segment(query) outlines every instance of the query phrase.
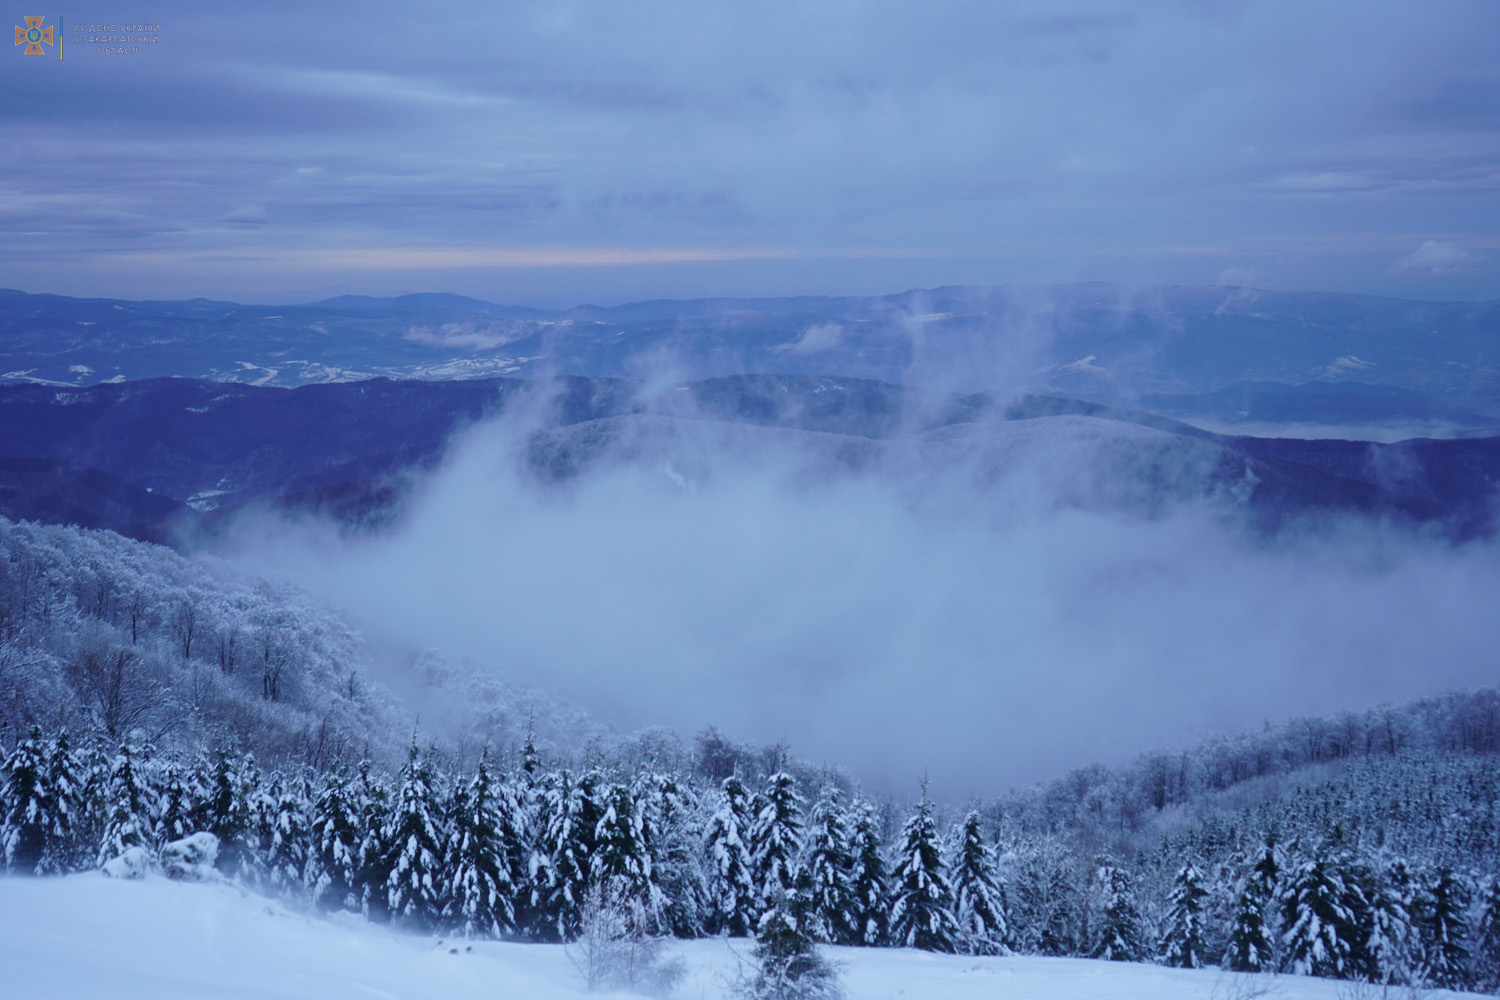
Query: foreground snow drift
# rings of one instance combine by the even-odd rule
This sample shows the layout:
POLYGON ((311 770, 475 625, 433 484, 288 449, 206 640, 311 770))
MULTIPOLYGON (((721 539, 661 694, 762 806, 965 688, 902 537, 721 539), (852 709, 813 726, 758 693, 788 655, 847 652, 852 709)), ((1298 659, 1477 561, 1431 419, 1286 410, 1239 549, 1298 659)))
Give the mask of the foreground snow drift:
MULTIPOLYGON (((561 947, 443 940, 397 933, 351 917, 329 919, 297 913, 272 900, 228 886, 180 884, 157 877, 127 882, 89 874, 52 879, 0 878, 0 995, 9 1000, 73 1000, 84 997, 117 1000, 158 1000, 406 998, 551 1000, 587 996, 561 947)), ((1340 984, 1294 977, 1251 981, 1213 971, 1185 971, 1142 965, 1028 957, 975 959, 895 949, 829 949, 843 966, 849 1000, 990 1000, 1000 997, 1034 1000, 1241 1000, 1257 994, 1243 986, 1266 986, 1277 1000, 1341 1000, 1340 984)), ((746 942, 698 941, 677 946, 689 970, 675 997, 706 1000, 728 996, 727 978, 746 942)), ((1461 995, 1431 990, 1425 1000, 1461 995)))

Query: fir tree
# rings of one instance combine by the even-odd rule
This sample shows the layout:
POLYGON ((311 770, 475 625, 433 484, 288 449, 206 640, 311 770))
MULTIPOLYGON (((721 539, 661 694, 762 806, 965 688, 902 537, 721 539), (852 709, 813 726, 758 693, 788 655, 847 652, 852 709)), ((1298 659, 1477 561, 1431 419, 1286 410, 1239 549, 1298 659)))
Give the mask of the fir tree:
POLYGON ((861 801, 854 807, 851 840, 854 860, 851 883, 855 921, 856 940, 852 943, 868 946, 878 946, 886 943, 890 935, 889 915, 890 909, 889 882, 879 825, 873 810, 868 803, 861 801))
POLYGON ((612 899, 640 903, 649 915, 659 912, 662 904, 654 879, 653 866, 646 839, 643 816, 628 785, 615 783, 602 790, 603 810, 594 827, 593 852, 589 862, 590 879, 608 887, 612 899))
POLYGON ((481 757, 475 776, 467 786, 459 786, 454 795, 452 813, 453 834, 444 871, 451 879, 452 890, 444 916, 466 936, 504 937, 515 932, 514 886, 502 836, 504 799, 489 773, 486 757, 481 757))
POLYGON ((997 877, 994 853, 984 839, 978 813, 971 811, 966 816, 958 832, 952 866, 953 909, 959 930, 961 950, 972 955, 998 955, 1006 953, 1009 933, 1002 890, 997 877))
POLYGON ((1319 856, 1303 863, 1290 874, 1281 898, 1283 933, 1284 967, 1295 974, 1342 978, 1357 974, 1362 966, 1360 925, 1364 904, 1358 886, 1346 877, 1338 861, 1319 856))
POLYGON ((432 776, 420 759, 414 743, 409 751, 408 763, 402 773, 402 783, 391 812, 385 838, 390 859, 386 887, 386 900, 390 917, 421 927, 432 927, 441 913, 444 846, 445 838, 436 813, 432 776))
POLYGON ((150 791, 138 772, 137 764, 128 745, 122 745, 111 769, 106 799, 111 805, 98 851, 97 864, 101 866, 133 847, 154 849, 153 832, 156 825, 150 791))
POLYGON ((839 1000, 843 995, 836 968, 821 955, 806 922, 805 905, 776 885, 769 898, 767 910, 758 921, 754 954, 755 970, 753 977, 740 991, 748 1000, 839 1000))
POLYGON ((162 777, 160 795, 161 804, 157 839, 163 843, 175 841, 195 832, 194 817, 199 808, 198 791, 193 785, 190 775, 185 773, 175 762, 168 762, 162 777))
POLYGON ((754 925, 757 894, 751 867, 751 858, 746 839, 750 821, 746 791, 740 777, 732 775, 722 781, 719 804, 707 827, 705 845, 709 868, 708 879, 710 902, 709 928, 712 932, 737 937, 750 935, 754 925))
POLYGON ((251 756, 236 764, 227 752, 221 752, 218 756, 203 814, 208 831, 217 837, 220 845, 216 865, 219 871, 236 876, 249 872, 253 864, 252 842, 254 837, 251 798, 257 793, 258 775, 251 756))
POLYGON ((592 770, 577 780, 565 769, 551 776, 543 797, 539 851, 545 854, 545 884, 536 926, 532 932, 546 940, 573 940, 579 932, 581 911, 590 883, 590 864, 596 828, 602 813, 598 799, 602 776, 592 770))
POLYGON ((1500 877, 1491 876, 1488 881, 1480 906, 1478 923, 1476 929, 1476 952, 1477 988, 1500 993, 1500 877))
POLYGON ((1275 968, 1273 936, 1266 922, 1268 905, 1276 894, 1281 867, 1274 829, 1267 837, 1262 853, 1243 879, 1236 900, 1225 963, 1229 970, 1239 972, 1262 972, 1275 968))
POLYGON ((1190 861, 1178 870, 1169 901, 1168 922, 1161 948, 1162 961, 1169 966, 1192 969, 1204 967, 1204 909, 1208 894, 1202 884, 1202 875, 1194 864, 1190 861))
POLYGON ((808 847, 802 866, 808 884, 810 932, 816 941, 847 945, 860 943, 859 912, 853 884, 855 861, 845 814, 838 803, 838 787, 831 782, 825 786, 809 818, 808 847))
POLYGON ((890 936, 900 946, 949 953, 956 952, 960 933, 952 913, 952 891, 947 879, 931 803, 927 800, 925 780, 921 802, 905 823, 893 873, 890 936))
POLYGON ((783 770, 772 775, 767 781, 761 809, 751 828, 752 878, 758 893, 758 907, 763 912, 769 905, 771 896, 778 891, 787 894, 792 892, 797 882, 802 830, 802 797, 798 794, 794 777, 783 770))
POLYGON ((27 737, 21 740, 3 764, 6 779, 0 798, 0 857, 9 870, 26 874, 43 874, 43 863, 50 839, 54 839, 57 825, 55 797, 48 780, 48 769, 41 731, 34 726, 27 737))
POLYGON ((1365 868, 1361 887, 1369 906, 1364 948, 1366 966, 1363 976, 1373 983, 1414 983, 1419 971, 1418 939, 1411 919, 1418 906, 1416 889, 1410 871, 1404 861, 1398 859, 1386 866, 1382 875, 1365 868))
POLYGON ((327 783, 312 805, 309 826, 309 858, 306 873, 306 884, 315 903, 327 909, 360 910, 361 894, 359 890, 360 818, 346 779, 336 776, 327 783))
POLYGON ((1420 926, 1426 961, 1427 978, 1430 983, 1444 989, 1465 990, 1469 984, 1468 966, 1469 951, 1466 945, 1469 934, 1467 912, 1471 899, 1471 892, 1465 880, 1449 865, 1437 869, 1427 884, 1425 911, 1420 926))
POLYGON ((690 793, 669 775, 646 775, 640 780, 637 795, 648 854, 652 857, 653 877, 663 896, 660 912, 654 915, 656 931, 682 938, 696 937, 703 931, 707 899, 706 886, 696 847, 702 837, 693 822, 694 803, 690 793))
POLYGON ((291 780, 277 779, 265 799, 270 808, 267 827, 263 840, 264 856, 262 866, 268 884, 284 891, 304 886, 311 838, 309 820, 307 815, 309 792, 305 780, 291 780))
POLYGON ((358 818, 357 888, 361 911, 367 918, 385 919, 390 916, 387 887, 395 855, 394 846, 389 838, 392 832, 390 795, 386 787, 372 772, 368 761, 360 763, 353 789, 352 807, 358 818))
POLYGON ((1105 859, 1097 866, 1094 882, 1100 898, 1100 910, 1097 938, 1091 957, 1114 961, 1139 961, 1142 956, 1139 925, 1140 919, 1135 897, 1133 880, 1125 869, 1105 859))

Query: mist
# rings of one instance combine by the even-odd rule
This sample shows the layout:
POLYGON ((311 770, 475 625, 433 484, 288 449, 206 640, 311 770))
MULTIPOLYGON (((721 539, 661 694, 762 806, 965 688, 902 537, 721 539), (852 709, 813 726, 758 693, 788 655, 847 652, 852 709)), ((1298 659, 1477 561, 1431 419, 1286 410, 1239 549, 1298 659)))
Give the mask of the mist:
POLYGON ((375 647, 432 648, 482 661, 507 679, 551 689, 621 729, 667 724, 688 735, 711 723, 739 740, 788 743, 797 757, 843 766, 869 787, 906 793, 925 772, 943 798, 986 795, 1096 761, 1109 763, 1302 714, 1335 712, 1495 681, 1500 565, 1491 543, 1456 546, 1359 520, 1307 523, 1268 538, 1245 529, 1230 495, 1204 498, 1192 489, 1205 473, 1199 446, 1153 430, 1075 416, 989 424, 905 436, 889 442, 663 417, 616 418, 559 431, 512 412, 457 438, 441 468, 420 485, 399 525, 378 535, 347 534, 317 523, 259 519, 242 524, 226 552, 252 572, 290 580, 349 613, 375 647), (538 475, 537 455, 569 453, 570 475, 538 475))

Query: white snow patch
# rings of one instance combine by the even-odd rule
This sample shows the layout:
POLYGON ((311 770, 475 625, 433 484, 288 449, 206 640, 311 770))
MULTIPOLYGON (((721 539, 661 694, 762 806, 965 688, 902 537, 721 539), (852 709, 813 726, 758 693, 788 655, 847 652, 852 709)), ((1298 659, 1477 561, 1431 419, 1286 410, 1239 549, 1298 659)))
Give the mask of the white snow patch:
MULTIPOLYGON (((247 1000, 274 997, 286 1000, 423 1000, 437 996, 447 1000, 577 1000, 588 995, 561 947, 440 938, 399 933, 350 915, 322 919, 230 885, 175 882, 154 874, 134 882, 109 879, 96 873, 57 878, 0 878, 0 993, 28 1000, 73 1000, 80 997, 108 997, 112 1000, 247 1000)), ((831 949, 829 954, 841 964, 848 1000, 987 1000, 1008 996, 1033 1000, 1201 1000, 1254 994, 1236 988, 1244 978, 1211 970, 1179 970, 1141 964, 1032 957, 981 958, 937 955, 905 949, 831 949)), ((717 1000, 731 995, 726 984, 749 947, 746 941, 703 940, 672 945, 688 968, 675 997, 717 1000)), ((1290 976, 1248 980, 1279 1000, 1339 1000, 1341 983, 1290 976)), ((1464 995, 1434 990, 1424 994, 1430 1000, 1453 1000, 1464 995)))

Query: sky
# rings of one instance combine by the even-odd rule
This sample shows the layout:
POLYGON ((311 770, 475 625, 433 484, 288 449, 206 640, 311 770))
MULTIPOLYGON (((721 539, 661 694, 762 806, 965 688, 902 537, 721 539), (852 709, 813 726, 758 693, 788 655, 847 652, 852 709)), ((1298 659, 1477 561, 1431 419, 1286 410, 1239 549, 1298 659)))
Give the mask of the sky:
POLYGON ((1231 284, 1443 298, 1500 298, 1500 6, 1489 0, 1286 3, 1273 0, 878 2, 603 2, 219 4, 134 1, 46 11, 47 25, 63 17, 63 59, 14 47, 0 59, 0 285, 31 291, 133 298, 205 296, 255 302, 305 301, 336 294, 453 291, 508 303, 551 306, 714 295, 873 294, 940 285, 1108 280, 1140 284, 1231 284), (92 24, 154 24, 135 53, 103 54, 77 30, 92 24))

